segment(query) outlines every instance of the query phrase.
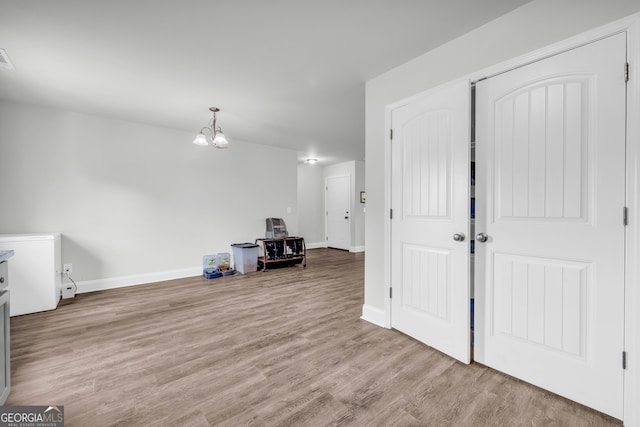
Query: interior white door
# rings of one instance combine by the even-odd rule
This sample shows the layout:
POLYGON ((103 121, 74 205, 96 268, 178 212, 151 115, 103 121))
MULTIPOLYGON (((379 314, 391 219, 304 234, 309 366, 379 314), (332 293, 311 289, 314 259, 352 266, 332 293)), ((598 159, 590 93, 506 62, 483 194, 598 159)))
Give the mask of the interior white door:
POLYGON ((326 177, 325 183, 326 227, 326 239, 328 247, 340 249, 349 250, 351 241, 350 234, 350 176, 348 175, 326 177))
POLYGON ((469 271, 469 144, 470 86, 468 81, 459 81, 432 91, 428 95, 391 111, 391 124, 393 132, 391 155, 392 160, 391 177, 392 208, 391 233, 391 326, 465 363, 469 363, 470 352, 469 271))
POLYGON ((618 418, 622 418, 623 378, 622 360, 624 323, 624 241, 623 208, 625 204, 625 84, 622 71, 626 58, 626 36, 619 34, 479 82, 476 87, 477 134, 476 143, 476 231, 487 236, 476 235, 476 360, 482 363, 618 418))

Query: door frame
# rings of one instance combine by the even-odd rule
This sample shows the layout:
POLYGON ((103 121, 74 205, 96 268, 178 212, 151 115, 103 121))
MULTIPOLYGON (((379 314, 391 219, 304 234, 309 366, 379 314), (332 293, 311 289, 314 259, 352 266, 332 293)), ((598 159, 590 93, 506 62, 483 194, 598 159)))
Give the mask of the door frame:
POLYGON ((348 182, 348 186, 347 190, 349 203, 348 204, 349 211, 348 228, 348 238, 349 244, 347 250, 351 252, 351 248, 353 247, 352 232, 352 225, 353 203, 351 191, 352 184, 351 181, 351 174, 340 174, 336 175, 326 176, 324 181, 325 185, 324 199, 325 221, 325 246, 329 248, 328 233, 328 209, 327 211, 328 180, 332 178, 347 178, 348 182))
MULTIPOLYGON (((627 425, 640 425, 640 406, 636 404, 640 399, 640 261, 640 219, 640 123, 637 119, 640 115, 640 12, 627 17, 529 53, 471 73, 461 77, 470 83, 520 67, 564 52, 618 33, 627 33, 627 56, 629 64, 629 80, 627 84, 627 113, 626 204, 629 210, 628 224, 626 229, 625 280, 625 333, 626 369, 624 373, 623 421, 627 425)), ((391 301, 389 291, 391 284, 391 222, 389 213, 391 208, 391 111, 404 105, 419 97, 428 96, 436 87, 385 106, 385 132, 384 163, 385 171, 384 194, 384 272, 384 327, 391 328, 391 301)), ((624 72, 621 63, 621 79, 624 72)))

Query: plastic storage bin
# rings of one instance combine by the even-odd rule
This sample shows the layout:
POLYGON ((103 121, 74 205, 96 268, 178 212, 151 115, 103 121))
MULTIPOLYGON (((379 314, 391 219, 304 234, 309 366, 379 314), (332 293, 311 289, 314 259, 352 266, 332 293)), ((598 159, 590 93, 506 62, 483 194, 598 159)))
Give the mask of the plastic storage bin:
POLYGON ((235 270, 243 274, 257 271, 258 245, 253 243, 236 243, 231 245, 232 247, 235 265, 235 270))

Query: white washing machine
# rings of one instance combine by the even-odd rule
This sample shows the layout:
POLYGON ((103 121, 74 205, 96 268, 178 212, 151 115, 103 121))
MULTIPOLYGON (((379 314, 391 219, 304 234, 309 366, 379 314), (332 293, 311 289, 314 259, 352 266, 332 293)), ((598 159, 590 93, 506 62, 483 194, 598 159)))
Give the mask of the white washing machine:
POLYGON ((61 296, 62 279, 61 274, 61 233, 42 234, 37 232, 29 234, 0 234, 0 250, 13 250, 15 254, 10 260, 9 266, 10 316, 14 316, 56 309, 61 296))

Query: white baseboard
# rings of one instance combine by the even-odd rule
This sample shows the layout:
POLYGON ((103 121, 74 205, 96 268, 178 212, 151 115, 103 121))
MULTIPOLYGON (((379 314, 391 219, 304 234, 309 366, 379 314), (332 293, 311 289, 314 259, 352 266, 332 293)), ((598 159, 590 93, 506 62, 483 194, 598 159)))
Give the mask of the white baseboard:
POLYGON ((381 327, 385 327, 385 312, 382 310, 375 307, 365 304, 363 304, 361 320, 362 319, 369 322, 381 327))
POLYGON ((314 243, 306 243, 306 249, 325 248, 327 247, 326 242, 318 242, 314 243))
POLYGON ((188 268, 150 273, 101 279, 82 281, 77 281, 77 293, 84 293, 97 291, 124 287, 144 284, 169 280, 177 279, 202 275, 202 267, 188 268))
MULTIPOLYGON (((326 243, 327 242, 317 242, 315 243, 307 243, 306 246, 307 249, 323 248, 327 248, 328 247, 326 243)), ((349 252, 354 253, 360 252, 364 252, 365 250, 365 246, 353 246, 349 248, 349 252)))

